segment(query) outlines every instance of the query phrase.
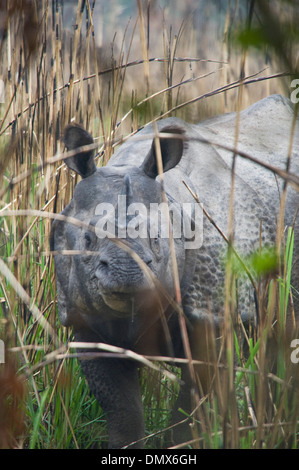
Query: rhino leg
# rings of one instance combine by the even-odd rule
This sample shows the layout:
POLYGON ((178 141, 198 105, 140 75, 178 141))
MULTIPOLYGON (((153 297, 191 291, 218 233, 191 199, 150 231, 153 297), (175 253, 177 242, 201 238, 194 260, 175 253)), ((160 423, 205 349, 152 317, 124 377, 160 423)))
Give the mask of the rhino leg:
POLYGON ((175 407, 174 408, 172 419, 173 429, 173 440, 175 444, 186 442, 196 437, 200 436, 200 432, 205 430, 205 425, 202 421, 204 418, 202 407, 198 408, 198 401, 210 393, 215 384, 219 378, 217 372, 217 332, 219 325, 216 325, 208 319, 203 319, 194 322, 189 332, 189 338, 193 359, 202 362, 202 364, 194 364, 195 384, 188 363, 181 368, 181 377, 182 383, 175 407), (195 413, 195 418, 200 422, 198 430, 191 426, 192 422, 192 418, 186 421, 186 415, 179 411, 181 409, 190 416, 197 409, 195 413))
MULTIPOLYGON (((143 438, 145 434, 142 402, 138 377, 138 372, 136 364, 132 361, 121 359, 117 359, 101 358, 103 359, 81 360, 81 364, 82 370, 88 382, 91 391, 95 396, 106 415, 109 437, 108 448, 120 448, 135 442, 143 438)), ((138 442, 128 448, 143 448, 143 442, 138 442)), ((87 341, 80 331, 80 335, 75 335, 77 341, 87 341)))

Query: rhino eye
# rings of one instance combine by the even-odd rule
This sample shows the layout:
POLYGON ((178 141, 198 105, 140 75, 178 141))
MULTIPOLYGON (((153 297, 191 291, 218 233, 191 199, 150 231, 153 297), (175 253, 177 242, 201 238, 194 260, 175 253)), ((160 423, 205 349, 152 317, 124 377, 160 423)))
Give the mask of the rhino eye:
POLYGON ((160 250, 160 240, 159 236, 152 238, 152 247, 157 254, 159 254, 160 250))
POLYGON ((86 232, 84 236, 85 246, 86 249, 89 249, 91 245, 92 240, 91 236, 89 232, 86 232))

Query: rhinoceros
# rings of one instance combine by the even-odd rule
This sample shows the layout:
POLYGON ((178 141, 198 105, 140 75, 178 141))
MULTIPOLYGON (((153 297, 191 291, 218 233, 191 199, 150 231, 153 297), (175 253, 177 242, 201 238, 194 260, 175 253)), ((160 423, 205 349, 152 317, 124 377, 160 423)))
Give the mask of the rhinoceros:
MULTIPOLYGON (((205 360, 205 330, 212 321, 221 322, 224 306, 225 255, 228 245, 223 234, 233 236, 233 247, 241 257, 254 252, 262 245, 275 244, 277 219, 280 211, 280 199, 287 180, 284 227, 295 226, 295 242, 293 280, 295 310, 298 311, 298 226, 296 220, 299 198, 296 175, 299 169, 299 120, 292 134, 294 111, 291 101, 279 95, 272 95, 240 112, 221 115, 193 125, 176 118, 167 118, 145 127, 121 145, 104 167, 96 168, 93 150, 79 151, 65 160, 66 164, 83 178, 75 187, 73 199, 62 212, 66 219, 54 220, 51 235, 51 248, 54 252, 57 288, 58 313, 62 325, 73 327, 75 340, 85 342, 101 342, 149 355, 167 355, 184 358, 186 354, 180 328, 183 313, 195 357, 205 360), (293 136, 290 165, 287 166, 291 134, 293 136), (294 175, 286 180, 286 170, 294 175), (229 220, 233 201, 233 218, 229 220), (256 161, 244 157, 251 155, 256 161), (75 250, 68 253, 61 250, 75 250)), ((126 446, 141 447, 144 434, 143 410, 138 375, 138 362, 117 357, 82 360, 82 368, 91 389, 106 414, 110 449, 126 446)), ((256 315, 256 297, 253 285, 248 276, 243 276, 238 285, 238 310, 245 322, 256 315)), ((68 151, 94 142, 92 136, 78 124, 71 124, 65 130, 63 139, 68 151)), ((209 387, 205 369, 202 378, 198 369, 203 392, 209 387)), ((188 410, 188 391, 182 386, 181 394, 188 410)))

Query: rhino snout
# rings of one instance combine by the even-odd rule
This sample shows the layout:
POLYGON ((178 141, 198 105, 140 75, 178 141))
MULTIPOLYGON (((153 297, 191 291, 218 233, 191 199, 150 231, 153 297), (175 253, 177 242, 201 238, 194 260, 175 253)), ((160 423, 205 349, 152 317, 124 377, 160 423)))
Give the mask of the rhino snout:
MULTIPOLYGON (((142 297, 142 293, 150 288, 146 275, 139 265, 132 257, 127 254, 116 257, 112 257, 107 254, 101 254, 96 268, 94 274, 99 284, 100 291, 104 301, 110 308, 117 311, 131 313, 133 308, 139 308, 142 297)), ((152 258, 148 255, 142 259, 149 268, 152 263, 152 258)))

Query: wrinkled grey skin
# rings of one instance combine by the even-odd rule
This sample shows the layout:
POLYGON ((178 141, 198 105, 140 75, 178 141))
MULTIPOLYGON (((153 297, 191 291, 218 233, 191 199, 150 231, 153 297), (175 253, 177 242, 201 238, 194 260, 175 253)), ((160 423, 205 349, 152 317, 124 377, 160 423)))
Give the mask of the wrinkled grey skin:
MULTIPOLYGON (((151 138, 140 140, 133 137, 113 155, 106 167, 96 169, 92 152, 77 155, 65 162, 82 176, 72 200, 62 213, 90 225, 89 229, 56 220, 52 227, 51 246, 54 251, 67 250, 78 250, 83 253, 70 256, 55 253, 59 318, 64 326, 72 325, 76 340, 104 342, 148 354, 172 354, 184 356, 177 314, 164 295, 159 297, 144 269, 125 251, 108 238, 99 239, 93 230, 98 220, 95 210, 98 203, 109 202, 116 206, 118 194, 126 195, 129 201, 142 202, 148 208, 150 203, 162 201, 162 185, 157 174, 155 148, 151 138), (168 332, 162 319, 160 301, 168 324, 168 332)), ((225 234, 228 229, 228 209, 230 204, 232 152, 195 139, 202 138, 234 147, 236 114, 227 114, 192 126, 174 117, 158 122, 158 130, 187 137, 188 142, 178 138, 160 140, 164 169, 164 183, 169 202, 195 202, 183 181, 197 194, 201 203, 225 234)), ((220 318, 223 311, 223 265, 221 260, 226 251, 226 242, 205 216, 203 226, 203 245, 198 249, 185 249, 184 238, 174 239, 182 298, 182 303, 191 337, 193 327, 204 332, 207 317, 220 318)), ((82 367, 91 388, 107 416, 110 447, 122 447, 144 437, 143 413, 138 381, 137 364, 132 361, 105 358, 82 362, 82 367)), ((242 158, 237 157, 234 197, 234 232, 235 246, 240 254, 248 254, 259 247, 260 235, 263 243, 275 242, 276 224, 283 181, 272 172, 242 158)), ((267 163, 285 170, 293 112, 291 102, 277 94, 257 103, 241 113, 238 148, 267 163)), ((125 239, 129 248, 136 252, 146 267, 154 274, 170 297, 174 298, 173 273, 168 238, 125 239)), ((239 307, 244 321, 256 313, 253 288, 247 278, 239 286, 239 307)), ((66 129, 64 140, 68 150, 92 142, 91 136, 79 127, 71 126, 66 129)), ((289 184, 286 208, 285 226, 292 226, 299 201, 298 193, 289 184)), ((299 122, 297 122, 292 155, 291 171, 298 175, 299 165, 299 122)), ((295 223, 295 252, 292 285, 298 290, 298 227, 295 223)), ((137 137, 153 134, 153 128, 149 126, 139 132, 137 137)), ((183 388, 181 394, 182 398, 188 397, 188 392, 183 388)), ((298 312, 298 303, 295 297, 295 308, 298 312)), ((142 443, 137 443, 134 447, 142 447, 142 443)))

